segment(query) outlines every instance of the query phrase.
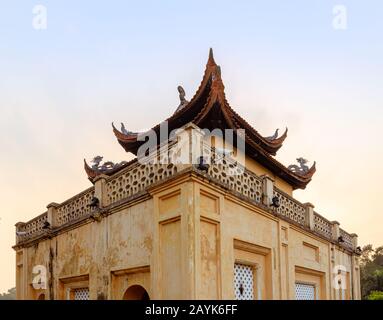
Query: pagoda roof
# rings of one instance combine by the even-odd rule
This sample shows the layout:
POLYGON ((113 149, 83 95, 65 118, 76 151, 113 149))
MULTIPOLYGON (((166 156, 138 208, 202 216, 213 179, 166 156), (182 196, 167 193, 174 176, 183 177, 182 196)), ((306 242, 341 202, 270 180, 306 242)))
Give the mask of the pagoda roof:
MULTIPOLYGON (((217 128, 222 129, 232 129, 235 136, 240 128, 245 130, 246 154, 261 164, 272 172, 277 176, 289 183, 295 189, 300 188, 304 189, 311 179, 315 171, 315 164, 308 170, 304 174, 295 172, 290 170, 273 157, 281 147, 287 136, 287 128, 279 138, 276 134, 272 137, 264 137, 232 108, 227 101, 224 90, 224 86, 221 75, 221 67, 215 63, 212 49, 209 50, 209 57, 205 69, 204 75, 199 87, 191 100, 184 105, 180 107, 166 120, 169 132, 191 122, 201 128, 212 130, 217 128)), ((139 133, 118 130, 112 123, 113 131, 120 145, 127 151, 136 155, 140 146, 146 142, 138 139, 139 133)), ((156 133, 158 145, 162 142, 160 132, 161 122, 151 129, 156 133)), ((86 165, 85 168, 91 180, 98 172, 91 171, 89 166, 86 165)), ((111 171, 106 173, 109 174, 115 173, 111 171)))
MULTIPOLYGON (((275 155, 278 150, 287 136, 287 128, 281 136, 274 139, 269 139, 264 137, 245 120, 233 110, 226 99, 222 80, 220 67, 215 62, 212 49, 210 49, 209 56, 202 81, 197 91, 191 100, 182 108, 180 108, 165 120, 168 124, 170 131, 191 122, 202 128, 214 129, 216 128, 237 130, 238 129, 245 129, 247 138, 251 140, 267 153, 275 155)), ((112 124, 114 133, 118 141, 126 151, 136 154, 138 149, 144 141, 137 141, 138 133, 125 134, 120 131, 112 124)), ((160 123, 151 129, 159 134, 160 127, 160 123)))

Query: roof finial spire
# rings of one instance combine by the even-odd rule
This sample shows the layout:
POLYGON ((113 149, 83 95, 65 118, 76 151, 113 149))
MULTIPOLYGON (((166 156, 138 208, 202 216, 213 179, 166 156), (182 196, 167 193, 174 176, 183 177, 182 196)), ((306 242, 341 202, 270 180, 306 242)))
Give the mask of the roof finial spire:
POLYGON ((214 65, 214 66, 216 65, 213 54, 213 49, 211 48, 210 47, 209 52, 208 65, 214 65))

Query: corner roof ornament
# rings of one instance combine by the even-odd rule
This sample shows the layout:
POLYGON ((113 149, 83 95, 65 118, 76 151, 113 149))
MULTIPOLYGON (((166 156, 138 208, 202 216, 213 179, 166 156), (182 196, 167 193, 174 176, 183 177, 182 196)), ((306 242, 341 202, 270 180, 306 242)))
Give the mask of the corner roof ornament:
POLYGON ((178 86, 177 89, 179 93, 180 104, 179 105, 176 110, 176 112, 184 108, 184 107, 190 102, 186 100, 185 95, 186 95, 185 91, 182 86, 178 86))
POLYGON ((266 137, 264 138, 269 141, 273 141, 273 140, 277 139, 278 135, 279 128, 277 128, 275 132, 272 136, 266 137))
POLYGON ((306 164, 308 163, 308 160, 305 159, 301 157, 300 157, 296 159, 299 164, 299 166, 294 164, 288 166, 288 170, 289 170, 296 174, 300 176, 305 176, 313 171, 313 169, 315 173, 315 163, 316 165, 315 161, 310 169, 306 164))
POLYGON ((121 132, 126 135, 137 135, 138 133, 136 132, 128 131, 125 127, 124 123, 122 121, 121 123, 121 132))
POLYGON ((103 158, 103 156, 96 155, 91 161, 91 165, 90 167, 84 158, 84 168, 88 176, 88 178, 91 182, 97 176, 103 174, 110 175, 116 172, 123 167, 129 163, 125 161, 118 162, 120 163, 115 163, 111 161, 104 161, 102 164, 103 158))

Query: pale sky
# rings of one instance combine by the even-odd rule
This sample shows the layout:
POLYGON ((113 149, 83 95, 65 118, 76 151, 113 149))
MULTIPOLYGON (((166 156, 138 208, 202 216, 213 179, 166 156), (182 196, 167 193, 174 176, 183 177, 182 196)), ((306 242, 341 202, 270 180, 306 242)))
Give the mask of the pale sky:
POLYGON ((381 200, 383 175, 383 148, 381 140, 383 135, 383 3, 379 1, 332 1, 328 0, 306 1, 126 1, 30 1, 0 0, 0 166, 2 170, 0 184, 0 293, 15 285, 14 224, 19 221, 27 221, 45 211, 49 202, 61 202, 90 186, 83 169, 82 160, 101 153, 106 160, 119 161, 130 159, 131 155, 124 152, 112 133, 111 122, 124 122, 130 131, 151 127, 171 115, 179 104, 177 86, 183 85, 188 99, 193 95, 202 78, 209 47, 213 47, 216 61, 221 65, 228 100, 232 107, 265 136, 271 135, 276 128, 289 127, 288 137, 276 158, 286 165, 292 164, 299 155, 317 163, 317 171, 306 190, 294 192, 299 201, 314 203, 316 211, 330 220, 337 220, 346 231, 358 233, 360 244, 383 245, 381 200), (47 30, 33 29, 33 7, 39 3, 47 8, 47 30), (346 29, 334 29, 334 5, 345 5, 347 20, 346 29))

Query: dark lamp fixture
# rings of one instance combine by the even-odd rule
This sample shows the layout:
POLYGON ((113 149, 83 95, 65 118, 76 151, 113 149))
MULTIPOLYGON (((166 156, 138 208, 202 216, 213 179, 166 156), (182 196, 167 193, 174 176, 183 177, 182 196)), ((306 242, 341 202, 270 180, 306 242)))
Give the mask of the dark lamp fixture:
POLYGON ((99 199, 97 197, 93 197, 89 205, 88 206, 92 208, 99 208, 99 199))
POLYGON ((278 208, 280 207, 280 201, 278 197, 276 196, 275 195, 272 199, 272 203, 269 205, 276 208, 278 208))
POLYGON ((199 156, 201 157, 198 157, 198 161, 197 168, 202 171, 206 171, 207 172, 210 166, 206 162, 205 158, 203 156, 199 156))
POLYGON ((338 242, 341 243, 345 242, 344 241, 343 236, 339 236, 338 238, 338 242))
POLYGON ((49 229, 50 227, 50 223, 47 221, 45 221, 42 227, 42 229, 49 229))

